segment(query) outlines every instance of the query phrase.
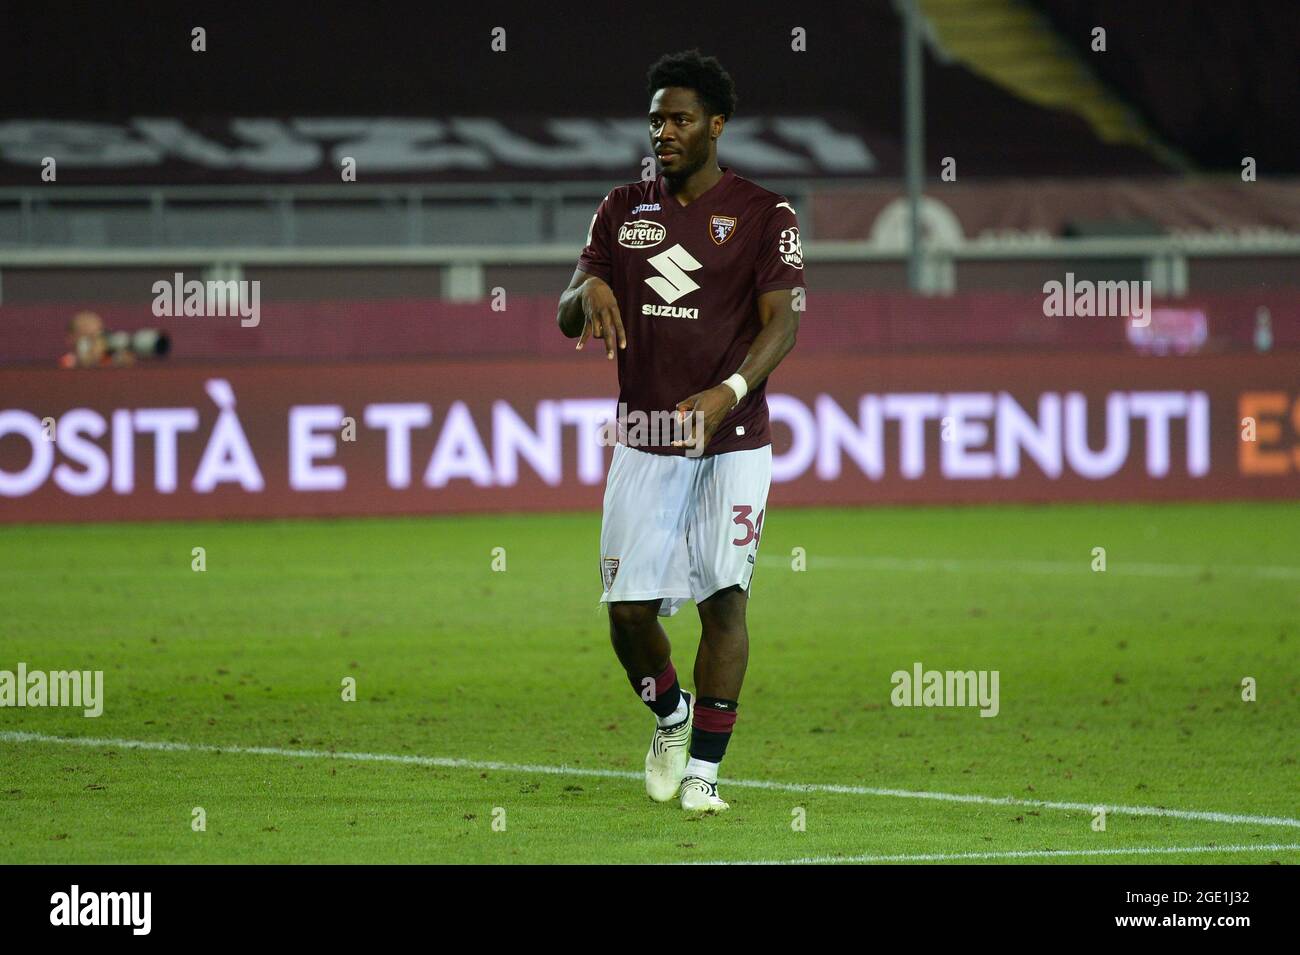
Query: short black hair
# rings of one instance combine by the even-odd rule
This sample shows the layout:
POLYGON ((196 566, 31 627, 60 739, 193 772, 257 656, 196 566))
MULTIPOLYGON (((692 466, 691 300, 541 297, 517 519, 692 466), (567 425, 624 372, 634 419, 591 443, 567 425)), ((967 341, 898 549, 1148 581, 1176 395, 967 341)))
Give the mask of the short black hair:
POLYGON ((702 55, 697 48, 688 51, 665 55, 651 66, 647 75, 648 92, 651 97, 660 89, 668 87, 692 88, 709 116, 722 114, 728 121, 736 110, 737 98, 733 80, 715 57, 702 55))

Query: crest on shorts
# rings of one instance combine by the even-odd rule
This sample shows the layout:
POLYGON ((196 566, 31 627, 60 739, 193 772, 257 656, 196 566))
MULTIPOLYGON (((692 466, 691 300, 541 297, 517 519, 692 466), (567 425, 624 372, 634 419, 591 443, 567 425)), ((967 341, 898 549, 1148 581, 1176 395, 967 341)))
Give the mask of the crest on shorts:
POLYGON ((607 557, 602 559, 602 563, 601 567, 604 590, 609 591, 612 587, 620 562, 619 558, 613 558, 607 557))
POLYGON ((710 222, 710 233, 713 240, 717 245, 724 244, 734 231, 738 220, 734 217, 718 215, 712 215, 710 222))

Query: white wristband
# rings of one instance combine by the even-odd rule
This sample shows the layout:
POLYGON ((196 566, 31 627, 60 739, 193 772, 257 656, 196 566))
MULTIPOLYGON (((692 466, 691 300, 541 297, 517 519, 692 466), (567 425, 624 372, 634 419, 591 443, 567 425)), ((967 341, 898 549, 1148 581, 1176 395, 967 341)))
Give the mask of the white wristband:
POLYGON ((744 377, 740 373, 735 373, 722 383, 729 387, 736 394, 736 405, 744 398, 748 391, 748 385, 744 377))

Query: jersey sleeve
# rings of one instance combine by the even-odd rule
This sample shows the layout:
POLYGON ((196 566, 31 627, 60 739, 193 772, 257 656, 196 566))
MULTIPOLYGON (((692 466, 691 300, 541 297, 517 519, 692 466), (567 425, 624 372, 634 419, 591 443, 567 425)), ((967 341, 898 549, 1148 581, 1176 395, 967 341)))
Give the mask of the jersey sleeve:
POLYGON ((768 291, 801 287, 805 284, 801 243, 796 213, 789 203, 783 199, 777 199, 767 214, 762 228, 758 254, 755 266, 755 290, 760 294, 768 291))
POLYGON ((587 240, 578 261, 577 268, 585 273, 596 276, 607 283, 611 283, 612 271, 612 250, 611 195, 606 196, 597 208, 588 231, 587 240))

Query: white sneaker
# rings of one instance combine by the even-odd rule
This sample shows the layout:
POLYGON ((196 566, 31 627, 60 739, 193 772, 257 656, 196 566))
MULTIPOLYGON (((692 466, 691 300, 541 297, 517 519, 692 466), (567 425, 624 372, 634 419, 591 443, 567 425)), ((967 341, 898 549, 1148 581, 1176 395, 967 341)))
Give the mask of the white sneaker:
POLYGON ((681 783, 681 807, 688 811, 713 813, 729 809, 729 804, 718 796, 717 785, 698 776, 686 776, 681 783))
POLYGON ((645 762, 645 780, 646 790, 651 799, 660 802, 672 801, 678 794, 688 759, 694 703, 694 697, 683 689, 681 693, 687 704, 687 712, 684 719, 668 727, 656 727, 645 762))

